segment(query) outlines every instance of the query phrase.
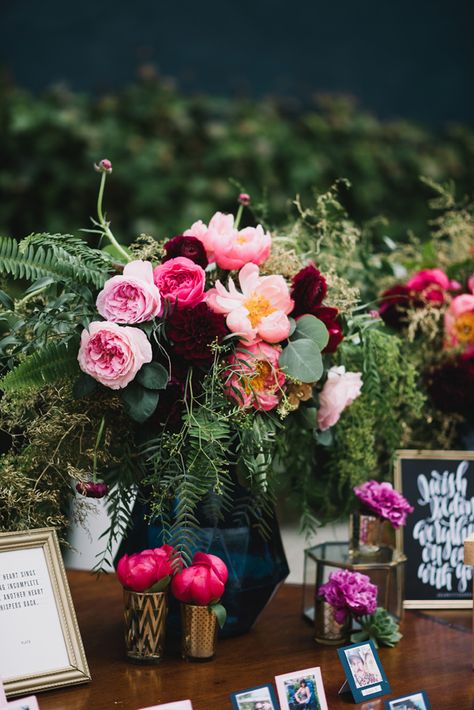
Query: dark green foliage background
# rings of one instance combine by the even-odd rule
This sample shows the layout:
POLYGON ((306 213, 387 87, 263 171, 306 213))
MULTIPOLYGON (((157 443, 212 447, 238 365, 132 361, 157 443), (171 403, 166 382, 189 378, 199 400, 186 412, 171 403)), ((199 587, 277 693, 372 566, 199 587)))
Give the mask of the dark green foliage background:
POLYGON ((275 100, 218 99, 205 96, 186 98, 169 83, 149 79, 113 95, 91 98, 57 89, 39 97, 4 83, 0 85, 0 124, 2 136, 0 147, 0 233, 20 238, 34 231, 73 232, 88 225, 88 215, 94 214, 97 185, 90 173, 93 162, 107 156, 114 163, 114 179, 109 184, 106 207, 120 241, 130 242, 142 231, 161 237, 178 234, 197 219, 207 219, 216 209, 233 210, 237 189, 228 178, 238 181, 259 201, 265 201, 274 227, 286 221, 291 205, 289 200, 300 192, 304 198, 315 187, 321 193, 338 177, 348 177, 353 188, 341 195, 351 217, 360 222, 380 214, 390 219, 385 233, 400 240, 410 228, 422 234, 426 228, 428 190, 419 181, 420 174, 439 181, 455 179, 460 194, 474 191, 474 134, 468 127, 452 126, 436 132, 405 121, 383 122, 358 108, 347 98, 321 97, 313 109, 297 114, 275 100))

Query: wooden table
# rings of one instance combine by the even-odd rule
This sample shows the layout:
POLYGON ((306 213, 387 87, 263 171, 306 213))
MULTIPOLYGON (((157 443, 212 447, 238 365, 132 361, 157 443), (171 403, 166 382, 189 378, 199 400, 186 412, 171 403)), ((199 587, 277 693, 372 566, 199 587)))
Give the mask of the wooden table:
MULTIPOLYGON (((250 634, 219 642, 215 660, 205 664, 186 663, 176 656, 166 658, 160 666, 134 666, 124 659, 122 623, 122 589, 113 575, 105 575, 98 579, 85 572, 69 572, 68 577, 92 677, 89 684, 39 694, 40 710, 106 710, 110 708, 121 710, 135 710, 146 706, 188 698, 192 700, 194 710, 211 710, 231 707, 229 692, 272 682, 275 675, 316 666, 321 666, 329 709, 346 708, 353 702, 348 698, 342 699, 336 694, 344 678, 335 648, 316 645, 312 639, 312 627, 301 618, 301 586, 283 585, 250 634)), ((421 689, 427 690, 433 710, 470 710, 474 697, 474 674, 471 668, 471 612, 413 612, 406 612, 402 627, 404 637, 395 649, 381 649, 380 656, 392 688, 392 697, 421 689)), ((373 702, 373 709, 383 707, 383 703, 373 702)), ((358 707, 369 708, 367 704, 358 707)))

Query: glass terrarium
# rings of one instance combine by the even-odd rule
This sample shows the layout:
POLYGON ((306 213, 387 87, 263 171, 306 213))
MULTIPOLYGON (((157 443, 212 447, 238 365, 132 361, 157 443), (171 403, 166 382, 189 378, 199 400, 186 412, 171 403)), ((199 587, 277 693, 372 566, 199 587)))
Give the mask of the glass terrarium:
POLYGON ((381 546, 377 552, 369 555, 350 551, 348 542, 327 542, 312 547, 305 550, 303 599, 303 616, 313 624, 315 616, 315 601, 317 589, 328 580, 330 573, 337 568, 341 568, 366 574, 378 588, 378 605, 383 607, 397 619, 402 618, 403 610, 404 564, 406 560, 406 556, 389 546, 381 546))

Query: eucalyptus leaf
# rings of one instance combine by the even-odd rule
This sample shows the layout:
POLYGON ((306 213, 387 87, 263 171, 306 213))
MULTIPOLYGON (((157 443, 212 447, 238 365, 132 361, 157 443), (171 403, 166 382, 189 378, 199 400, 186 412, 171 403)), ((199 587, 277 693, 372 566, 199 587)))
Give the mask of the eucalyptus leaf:
POLYGON ((282 370, 289 376, 304 383, 312 383, 318 381, 321 377, 323 373, 323 364, 320 350, 316 344, 310 339, 301 338, 297 340, 289 342, 282 352, 279 359, 279 364, 282 370))
POLYGON ((157 593, 164 592, 168 586, 171 580, 171 576, 167 575, 155 583, 146 591, 152 593, 157 593))
POLYGON ((125 409, 128 415, 135 421, 139 423, 143 423, 152 415, 156 408, 159 400, 159 395, 158 391, 147 389, 134 380, 122 392, 122 398, 125 404, 125 409))
POLYGON ((291 340, 304 339, 309 339, 316 343, 321 351, 325 348, 329 340, 329 333, 325 324, 313 315, 308 314, 301 317, 296 321, 296 326, 291 340))
POLYGON ((142 367, 136 376, 135 381, 139 383, 144 387, 151 390, 164 389, 166 388, 168 381, 168 371, 160 363, 152 362, 142 366, 142 367))
POLYGON ((219 626, 222 629, 225 624, 227 617, 227 613, 225 608, 222 604, 218 603, 213 603, 208 606, 209 610, 216 615, 219 626))
POLYGON ((330 446, 333 442, 333 434, 331 428, 330 428, 326 430, 318 433, 317 437, 318 443, 319 444, 323 446, 330 446))

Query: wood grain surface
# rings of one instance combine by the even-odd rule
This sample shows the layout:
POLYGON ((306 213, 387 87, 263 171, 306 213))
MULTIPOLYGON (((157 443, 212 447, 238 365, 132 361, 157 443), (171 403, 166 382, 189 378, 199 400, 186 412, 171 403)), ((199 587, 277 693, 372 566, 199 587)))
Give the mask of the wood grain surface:
MULTIPOLYGON (((340 698, 337 693, 344 678, 335 648, 316 645, 312 637, 312 627, 301 618, 301 587, 297 585, 283 585, 252 631, 240 638, 219 641, 215 660, 204 664, 186 663, 179 658, 177 651, 171 651, 160 666, 150 667, 133 665, 124 660, 122 590, 114 575, 104 575, 98 579, 86 572, 69 571, 68 576, 92 678, 91 684, 38 694, 41 710, 136 710, 147 706, 190 698, 195 710, 211 710, 231 707, 229 694, 234 691, 272 682, 275 675, 317 666, 321 667, 329 709, 346 708, 353 703, 350 697, 340 698)), ((407 611, 401 627, 404 637, 395 649, 380 649, 380 656, 392 688, 392 694, 384 699, 422 689, 427 692, 433 710, 471 710, 474 697, 474 674, 471 667, 471 611, 441 612, 421 612, 407 611)), ((383 702, 374 702, 356 706, 365 710, 383 708, 383 702)))

